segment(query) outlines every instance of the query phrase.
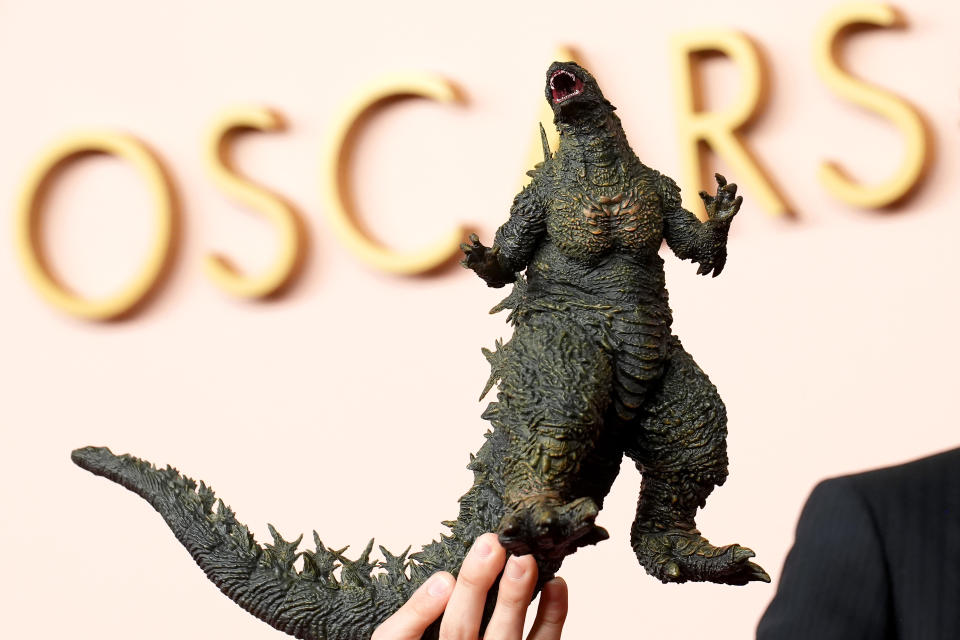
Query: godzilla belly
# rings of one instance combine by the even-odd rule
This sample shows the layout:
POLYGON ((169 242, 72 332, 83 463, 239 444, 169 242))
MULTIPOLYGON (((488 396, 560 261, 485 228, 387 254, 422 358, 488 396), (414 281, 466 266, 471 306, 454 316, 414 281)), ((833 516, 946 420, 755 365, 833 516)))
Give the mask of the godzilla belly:
POLYGON ((539 251, 528 269, 528 279, 524 297, 517 310, 518 325, 535 314, 557 314, 559 322, 581 327, 610 362, 613 373, 612 385, 608 393, 619 417, 630 420, 642 404, 650 383, 661 375, 671 333, 672 316, 666 293, 662 260, 655 254, 643 261, 621 253, 608 254, 595 264, 587 264, 566 254, 557 243, 548 243, 539 251))
MULTIPOLYGON (((530 319, 541 314, 556 314, 560 317, 549 323, 564 326, 574 325, 584 329, 589 339, 598 345, 601 355, 597 356, 608 361, 612 374, 609 388, 595 391, 609 398, 612 407, 623 421, 632 419, 643 403, 652 384, 662 375, 671 336, 669 310, 661 307, 641 307, 625 308, 607 304, 592 306, 571 303, 568 299, 547 297, 528 301, 520 315, 530 319)), ((566 391, 561 387, 557 393, 578 393, 575 386, 566 391)))

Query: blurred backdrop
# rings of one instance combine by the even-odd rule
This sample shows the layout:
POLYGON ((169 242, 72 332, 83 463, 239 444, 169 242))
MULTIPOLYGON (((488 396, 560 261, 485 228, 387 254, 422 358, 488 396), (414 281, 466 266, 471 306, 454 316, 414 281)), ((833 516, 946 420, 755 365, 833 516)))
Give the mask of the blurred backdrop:
MULTIPOLYGON (((958 246, 958 5, 927 0, 902 5, 903 26, 845 29, 834 42, 845 72, 908 103, 927 129, 921 140, 881 113, 862 107, 818 71, 816 52, 836 3, 700 2, 666 3, 484 3, 142 2, 0 2, 0 81, 4 89, 0 166, 0 289, 3 295, 0 371, 2 537, 5 577, 0 586, 4 637, 140 638, 199 637, 279 638, 279 633, 240 610, 205 579, 154 512, 137 497, 70 464, 70 449, 91 443, 138 455, 206 480, 263 542, 270 521, 288 538, 316 529, 327 545, 362 547, 372 535, 390 548, 418 547, 440 533, 472 479, 465 466, 486 428, 477 399, 489 372, 479 349, 510 333, 503 317, 486 314, 503 296, 451 262, 421 275, 390 273, 347 235, 329 191, 335 182, 371 245, 415 256, 461 229, 491 240, 528 168, 543 100, 543 73, 560 46, 572 47, 616 106, 640 159, 692 189, 682 136, 683 41, 745 35, 762 64, 765 99, 739 137, 767 178, 762 184, 731 157, 704 152, 704 172, 720 171, 741 185, 745 203, 730 235, 728 264, 720 279, 704 279, 664 250, 676 332, 720 390, 729 408, 731 477, 710 499, 698 522, 712 542, 749 544, 776 582, 802 501, 819 478, 908 459, 957 445, 958 246), (41 295, 20 248, 17 210, 37 164, 51 148, 93 129, 142 141, 166 171, 177 217, 167 262, 151 296, 121 319, 105 322, 72 315, 41 295), (231 197, 211 169, 217 129, 242 104, 271 109, 287 123, 283 130, 237 133, 219 147, 236 172, 282 198, 301 224, 285 226, 231 197), (254 300, 230 292, 208 274, 208 255, 221 254, 250 279, 272 272, 284 241, 299 246, 303 264, 278 294, 254 300), (831 160, 868 191, 906 172, 911 139, 927 159, 909 194, 892 205, 855 205, 828 188, 818 173, 831 160), (424 73, 457 86, 462 100, 388 99, 359 121, 334 167, 329 160, 352 104, 391 82, 423 82, 424 73), (763 205, 775 191, 790 215, 763 205)), ((659 585, 638 566, 627 541, 641 479, 627 463, 599 520, 612 539, 569 558, 562 571, 571 586, 569 637, 749 638, 775 586, 659 585)), ((33 238, 52 274, 80 300, 104 300, 130 285, 161 236, 149 183, 135 164, 103 153, 81 157, 52 174, 33 211, 33 238)), ((749 90, 748 67, 724 55, 693 56, 702 91, 698 108, 723 112, 749 90)))

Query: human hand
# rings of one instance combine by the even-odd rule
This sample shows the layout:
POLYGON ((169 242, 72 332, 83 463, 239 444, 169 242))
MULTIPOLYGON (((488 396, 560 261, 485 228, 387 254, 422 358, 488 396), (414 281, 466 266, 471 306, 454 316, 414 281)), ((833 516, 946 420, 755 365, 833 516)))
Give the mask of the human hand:
MULTIPOLYGON (((487 593, 503 570, 496 606, 484 633, 484 640, 521 640, 524 621, 537 581, 537 566, 532 556, 513 556, 506 562, 506 553, 495 534, 489 533, 478 538, 465 559, 457 579, 447 572, 436 573, 415 591, 408 602, 376 629, 371 640, 418 640, 429 626, 443 613, 439 636, 444 640, 478 640, 487 593)), ((567 588, 562 579, 556 578, 544 584, 536 617, 527 640, 559 640, 567 611, 567 588)))

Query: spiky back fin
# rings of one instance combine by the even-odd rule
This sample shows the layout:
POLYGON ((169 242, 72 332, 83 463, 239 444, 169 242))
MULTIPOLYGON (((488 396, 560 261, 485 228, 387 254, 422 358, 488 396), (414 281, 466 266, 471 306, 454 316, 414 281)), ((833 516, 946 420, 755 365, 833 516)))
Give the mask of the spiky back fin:
POLYGON ((551 159, 552 153, 549 143, 547 135, 542 123, 540 121, 539 126, 544 157, 544 163, 551 159))

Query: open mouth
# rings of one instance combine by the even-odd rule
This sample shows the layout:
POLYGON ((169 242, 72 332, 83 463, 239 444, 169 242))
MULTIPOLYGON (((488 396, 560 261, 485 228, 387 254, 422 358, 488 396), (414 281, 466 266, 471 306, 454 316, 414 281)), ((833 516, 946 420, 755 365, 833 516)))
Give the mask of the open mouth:
POLYGON ((582 93, 583 87, 583 82, 571 72, 562 69, 558 69, 551 76, 549 81, 553 103, 559 104, 573 97, 582 93))

